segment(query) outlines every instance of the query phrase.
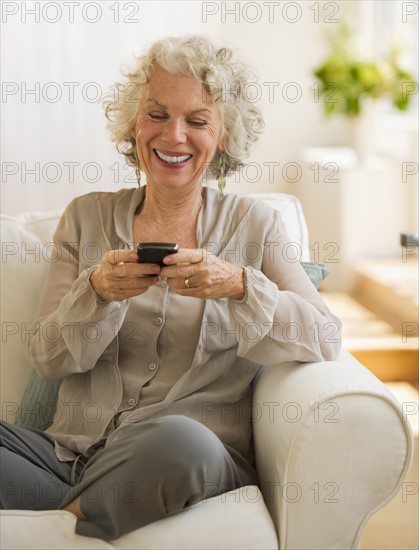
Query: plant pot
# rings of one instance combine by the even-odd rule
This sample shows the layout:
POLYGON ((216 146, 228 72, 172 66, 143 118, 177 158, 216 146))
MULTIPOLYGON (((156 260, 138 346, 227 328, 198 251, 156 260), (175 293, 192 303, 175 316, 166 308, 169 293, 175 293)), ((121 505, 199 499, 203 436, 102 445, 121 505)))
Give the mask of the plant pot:
POLYGON ((372 100, 363 101, 361 112, 359 116, 347 117, 348 139, 350 148, 353 148, 356 153, 360 163, 364 163, 368 157, 375 153, 377 112, 376 102, 372 100))

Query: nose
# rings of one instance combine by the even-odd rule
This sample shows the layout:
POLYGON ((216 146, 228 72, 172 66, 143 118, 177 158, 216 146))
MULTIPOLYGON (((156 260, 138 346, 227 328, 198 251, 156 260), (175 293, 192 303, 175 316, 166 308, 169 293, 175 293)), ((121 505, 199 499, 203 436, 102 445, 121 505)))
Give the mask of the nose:
POLYGON ((165 141, 172 145, 183 143, 186 141, 185 128, 182 121, 178 119, 174 118, 170 118, 164 125, 163 136, 162 136, 165 141))

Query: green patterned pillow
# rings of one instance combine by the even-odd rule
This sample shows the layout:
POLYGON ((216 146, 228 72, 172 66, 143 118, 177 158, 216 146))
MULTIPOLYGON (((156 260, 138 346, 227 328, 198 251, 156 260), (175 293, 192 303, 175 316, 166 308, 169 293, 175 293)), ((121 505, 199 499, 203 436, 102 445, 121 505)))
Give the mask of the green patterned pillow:
POLYGON ((318 288, 322 281, 328 276, 332 269, 327 265, 322 263, 308 262, 300 262, 306 273, 309 277, 316 288, 318 288))
POLYGON ((53 381, 43 380, 34 369, 30 377, 20 404, 16 414, 15 423, 18 425, 44 430, 48 428, 52 423, 55 412, 59 388, 61 384, 61 380, 53 381))

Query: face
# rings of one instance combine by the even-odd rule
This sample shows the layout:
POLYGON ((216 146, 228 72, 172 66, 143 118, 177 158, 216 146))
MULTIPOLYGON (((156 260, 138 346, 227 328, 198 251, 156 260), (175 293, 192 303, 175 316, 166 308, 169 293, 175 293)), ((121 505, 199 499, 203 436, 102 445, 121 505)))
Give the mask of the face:
POLYGON ((193 77, 170 74, 158 66, 152 75, 144 97, 141 102, 135 130, 135 137, 137 145, 137 152, 142 168, 147 176, 147 183, 168 189, 193 188, 202 184, 203 174, 218 148, 222 148, 222 127, 219 109, 212 96, 207 94, 203 85, 193 77))

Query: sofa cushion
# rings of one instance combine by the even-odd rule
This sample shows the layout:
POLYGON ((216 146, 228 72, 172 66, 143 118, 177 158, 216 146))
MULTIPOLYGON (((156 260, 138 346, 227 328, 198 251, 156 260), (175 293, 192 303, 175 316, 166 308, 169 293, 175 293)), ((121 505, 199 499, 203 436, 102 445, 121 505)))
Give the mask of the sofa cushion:
POLYGON ((108 542, 75 534, 76 517, 68 511, 1 511, 1 524, 0 547, 5 550, 85 549, 158 549, 211 549, 215 548, 244 549, 277 549, 278 545, 276 531, 259 489, 255 486, 245 486, 194 505, 189 509, 164 518, 112 541, 108 542))

